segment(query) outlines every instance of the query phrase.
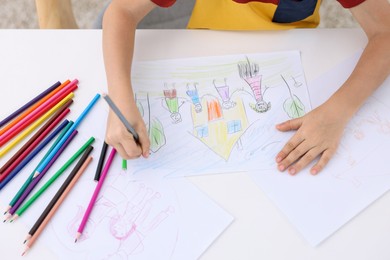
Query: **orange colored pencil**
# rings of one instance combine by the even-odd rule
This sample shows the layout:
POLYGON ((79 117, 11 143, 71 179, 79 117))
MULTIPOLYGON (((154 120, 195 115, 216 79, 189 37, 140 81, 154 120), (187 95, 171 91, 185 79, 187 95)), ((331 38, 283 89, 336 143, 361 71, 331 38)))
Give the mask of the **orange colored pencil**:
POLYGON ((44 229, 51 219, 66 197, 77 181, 80 177, 85 171, 85 170, 91 161, 93 156, 89 156, 88 158, 81 167, 58 200, 55 204, 39 227, 33 235, 27 242, 26 247, 22 255, 26 253, 28 249, 30 249, 44 229))
POLYGON ((49 111, 65 98, 76 89, 77 85, 73 87, 65 90, 65 88, 63 93, 59 93, 58 97, 52 97, 55 99, 51 100, 48 100, 46 105, 45 103, 42 107, 38 108, 29 115, 27 116, 17 124, 15 125, 0 137, 0 147, 1 147, 10 140, 16 136, 30 125, 33 123, 47 112, 49 111))
POLYGON ((0 131, 0 136, 7 131, 16 124, 20 121, 46 101, 70 83, 70 80, 68 80, 61 84, 61 85, 46 96, 40 100, 21 114, 7 125, 2 129, 0 131))

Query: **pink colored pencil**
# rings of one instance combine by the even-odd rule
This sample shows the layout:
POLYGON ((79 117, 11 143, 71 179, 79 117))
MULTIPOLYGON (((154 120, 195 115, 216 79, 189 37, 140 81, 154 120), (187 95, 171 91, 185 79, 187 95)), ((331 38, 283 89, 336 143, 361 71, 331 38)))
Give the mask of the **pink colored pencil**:
POLYGON ((111 151, 105 166, 102 172, 102 174, 99 180, 91 199, 82 220, 77 232, 75 242, 79 239, 85 227, 90 214, 91 214, 92 210, 97 199, 99 193, 102 187, 104 181, 108 172, 115 155, 116 151, 114 148, 111 151))
POLYGON ((45 130, 21 153, 4 171, 0 176, 0 182, 2 182, 9 174, 12 171, 29 155, 31 151, 35 149, 35 147, 39 145, 39 144, 58 124, 70 111, 70 109, 66 107, 65 110, 63 110, 61 114, 57 116, 45 130))
POLYGON ((62 89, 69 84, 70 84, 70 80, 67 80, 63 83, 57 88, 44 97, 36 103, 30 107, 17 117, 14 119, 1 129, 0 130, 0 135, 4 134, 9 129, 24 118, 51 97, 57 93, 62 89))
POLYGON ((1 135, 0 140, 0 147, 10 140, 20 132, 27 126, 33 122, 49 110, 64 98, 70 93, 77 89, 76 80, 74 80, 68 85, 62 89, 35 110, 28 115, 16 124, 3 134, 1 135))
MULTIPOLYGON (((30 138, 28 142, 27 142, 3 165, 0 169, 0 174, 4 172, 14 161, 20 157, 23 152, 31 146, 34 142, 34 141, 40 137, 40 135, 44 134, 46 130, 56 119, 57 118, 61 118, 60 121, 63 118, 62 113, 72 104, 73 100, 70 100, 62 106, 41 128, 30 138)), ((68 113, 69 113, 70 110, 68 109, 64 116, 68 113)))
POLYGON ((34 243, 52 218, 57 210, 65 199, 71 190, 85 170, 91 161, 93 157, 89 156, 87 160, 86 160, 72 180, 64 191, 63 193, 54 205, 44 220, 34 234, 28 241, 26 245, 26 247, 22 255, 24 255, 27 251, 27 250, 31 248, 34 243))

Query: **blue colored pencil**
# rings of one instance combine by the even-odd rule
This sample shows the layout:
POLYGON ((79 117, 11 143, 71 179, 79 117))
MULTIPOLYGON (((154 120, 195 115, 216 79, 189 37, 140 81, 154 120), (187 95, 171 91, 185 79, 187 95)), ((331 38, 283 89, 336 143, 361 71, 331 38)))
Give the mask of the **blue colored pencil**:
POLYGON ((10 173, 1 183, 0 181, 0 190, 2 190, 8 183, 10 181, 31 161, 54 137, 68 124, 68 120, 65 120, 47 137, 40 144, 13 170, 10 173))
POLYGON ((34 104, 45 96, 49 93, 51 92, 59 86, 62 84, 60 82, 56 82, 56 83, 47 89, 37 96, 21 107, 7 117, 1 121, 0 122, 0 127, 4 126, 6 124, 15 117, 34 104))
POLYGON ((77 127, 96 103, 99 98, 100 98, 100 94, 97 94, 80 115, 72 126, 67 132, 65 135, 56 146, 45 160, 41 163, 39 165, 33 177, 35 178, 35 177, 39 175, 50 161, 65 142, 71 134, 77 127))
POLYGON ((7 207, 7 208, 4 213, 5 215, 11 207, 14 206, 17 201, 27 188, 33 179, 33 176, 38 166, 41 162, 43 162, 54 148, 59 141, 60 141, 67 131, 73 124, 73 121, 69 121, 65 128, 62 130, 60 134, 56 139, 52 145, 41 160, 40 162, 37 166, 32 172, 26 180, 22 186, 17 192, 7 207))

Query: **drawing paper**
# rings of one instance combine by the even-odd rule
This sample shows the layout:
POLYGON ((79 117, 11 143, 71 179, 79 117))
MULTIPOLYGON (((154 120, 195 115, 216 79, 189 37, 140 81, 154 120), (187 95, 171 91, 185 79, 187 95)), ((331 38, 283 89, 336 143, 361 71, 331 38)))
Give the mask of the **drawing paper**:
MULTIPOLYGON (((352 119, 347 126, 337 152, 322 172, 316 176, 310 175, 308 167, 295 176, 275 170, 249 172, 254 180, 296 227, 310 244, 314 246, 319 244, 386 192, 390 187, 390 173, 387 166, 388 162, 387 157, 390 140, 390 78, 370 97, 352 119)), ((361 53, 358 53, 322 76, 310 84, 310 96, 314 108, 320 105, 345 81, 356 64, 361 53)), ((292 134, 286 134, 286 142, 292 134)), ((281 144, 277 150, 282 149, 281 144)))
POLYGON ((142 62, 134 64, 132 74, 132 85, 135 93, 137 104, 147 126, 151 142, 151 157, 147 160, 137 160, 129 163, 136 173, 145 169, 164 169, 171 172, 170 176, 196 175, 211 173, 235 172, 253 169, 268 169, 272 160, 269 156, 280 141, 281 135, 275 128, 275 124, 304 114, 311 109, 299 52, 294 50, 285 52, 241 54, 237 55, 142 62))

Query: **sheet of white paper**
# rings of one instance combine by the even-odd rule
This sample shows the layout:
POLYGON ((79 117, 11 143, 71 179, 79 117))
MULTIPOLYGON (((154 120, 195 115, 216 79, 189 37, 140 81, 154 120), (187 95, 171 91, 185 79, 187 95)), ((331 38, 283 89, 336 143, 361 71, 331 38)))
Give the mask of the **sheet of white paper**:
POLYGON ((303 114, 311 109, 299 52, 294 50, 285 52, 248 54, 145 62, 136 63, 133 67, 132 80, 138 106, 149 130, 152 154, 148 160, 137 160, 130 163, 136 171, 153 168, 169 170, 172 176, 193 175, 239 171, 254 169, 269 168, 272 159, 268 156, 283 136, 275 128, 275 124, 303 114))
MULTIPOLYGON (((285 173, 281 173, 276 170, 264 171, 254 171, 250 173, 254 180, 298 229, 309 243, 314 246, 319 244, 387 191, 390 187, 390 173, 387 166, 387 156, 390 143, 390 78, 367 100, 348 125, 338 150, 336 154, 322 172, 316 176, 309 175, 309 167, 294 177, 285 173)), ((346 80, 361 54, 358 53, 322 76, 310 84, 310 95, 313 107, 320 105, 346 80)))
POLYGON ((144 181, 131 182, 129 173, 120 170, 120 161, 117 156, 109 176, 91 214, 81 239, 74 243, 74 237, 89 200, 90 195, 95 185, 91 179, 84 178, 77 186, 75 190, 61 208, 42 238, 63 259, 197 259, 226 228, 232 222, 232 217, 210 200, 194 186, 184 179, 165 180, 151 172, 143 172, 144 181))

